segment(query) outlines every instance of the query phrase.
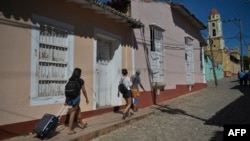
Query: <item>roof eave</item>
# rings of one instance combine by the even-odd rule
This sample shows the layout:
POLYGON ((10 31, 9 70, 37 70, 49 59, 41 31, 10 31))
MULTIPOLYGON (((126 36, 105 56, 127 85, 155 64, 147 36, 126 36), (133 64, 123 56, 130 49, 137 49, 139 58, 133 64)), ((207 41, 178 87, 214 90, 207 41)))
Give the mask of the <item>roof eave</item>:
POLYGON ((144 27, 144 24, 140 22, 140 21, 130 17, 108 6, 102 3, 95 0, 64 0, 67 2, 73 2, 78 4, 85 8, 87 8, 86 7, 94 10, 99 13, 101 13, 107 16, 108 17, 115 19, 120 22, 122 22, 128 24, 133 28, 139 28, 144 27))
POLYGON ((194 15, 187 9, 181 4, 175 3, 170 3, 170 6, 176 11, 185 17, 200 30, 208 29, 207 28, 200 20, 199 20, 194 16, 196 15, 194 15))

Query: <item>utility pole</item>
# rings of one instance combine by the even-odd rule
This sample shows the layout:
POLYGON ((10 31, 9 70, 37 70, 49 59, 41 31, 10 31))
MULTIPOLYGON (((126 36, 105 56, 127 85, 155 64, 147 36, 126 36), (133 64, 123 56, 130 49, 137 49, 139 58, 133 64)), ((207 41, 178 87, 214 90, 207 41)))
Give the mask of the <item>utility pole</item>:
POLYGON ((243 55, 242 42, 242 30, 241 21, 239 18, 238 23, 239 21, 240 35, 240 41, 241 55, 241 69, 244 70, 245 69, 244 64, 243 60, 244 62, 243 55))
POLYGON ((243 60, 244 62, 243 57, 243 51, 242 46, 243 48, 242 43, 242 29, 241 20, 240 19, 236 19, 236 18, 232 20, 231 19, 227 20, 223 20, 223 22, 236 22, 237 20, 240 32, 240 40, 239 38, 240 42, 240 46, 241 56, 240 61, 241 59, 241 64, 240 64, 242 71, 244 68, 244 64, 243 60))
POLYGON ((209 35, 209 42, 211 57, 212 66, 214 78, 215 85, 216 89, 218 84, 217 81, 217 77, 215 71, 214 59, 213 52, 213 48, 212 47, 213 41, 210 37, 209 35))

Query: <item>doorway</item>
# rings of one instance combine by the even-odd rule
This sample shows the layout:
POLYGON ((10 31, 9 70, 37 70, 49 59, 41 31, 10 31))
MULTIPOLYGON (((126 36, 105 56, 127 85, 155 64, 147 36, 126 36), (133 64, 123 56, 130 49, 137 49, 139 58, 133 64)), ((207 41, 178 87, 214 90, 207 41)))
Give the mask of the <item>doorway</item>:
POLYGON ((103 36, 98 36, 97 38, 96 51, 96 72, 95 76, 96 80, 95 82, 96 96, 96 107, 104 107, 108 106, 115 105, 115 101, 117 101, 117 95, 115 94, 117 89, 117 85, 119 81, 120 72, 119 70, 121 67, 121 63, 122 57, 121 52, 119 48, 119 43, 117 40, 103 36))

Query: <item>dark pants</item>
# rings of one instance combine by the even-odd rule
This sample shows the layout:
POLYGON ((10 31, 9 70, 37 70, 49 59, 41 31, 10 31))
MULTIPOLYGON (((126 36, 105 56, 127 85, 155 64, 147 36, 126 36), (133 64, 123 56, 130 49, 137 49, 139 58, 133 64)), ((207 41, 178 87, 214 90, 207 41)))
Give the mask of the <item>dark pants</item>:
POLYGON ((248 77, 246 76, 242 78, 240 78, 240 85, 248 85, 248 77))

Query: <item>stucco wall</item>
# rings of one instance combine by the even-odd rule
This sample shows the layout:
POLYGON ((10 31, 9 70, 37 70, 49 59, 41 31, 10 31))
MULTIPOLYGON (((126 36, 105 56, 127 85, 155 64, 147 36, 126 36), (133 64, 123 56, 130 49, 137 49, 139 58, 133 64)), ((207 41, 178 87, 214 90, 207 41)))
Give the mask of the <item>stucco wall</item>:
MULTIPOLYGON (((1 64, 0 73, 1 77, 0 82, 0 94, 2 98, 0 100, 0 114, 1 116, 0 125, 32 120, 41 118, 44 113, 49 113, 56 114, 62 105, 63 103, 37 106, 30 106, 30 98, 31 55, 31 42, 32 38, 31 29, 32 21, 32 14, 34 14, 72 25, 74 28, 73 34, 74 38, 74 67, 78 67, 82 69, 82 77, 85 81, 87 85, 87 91, 90 102, 88 106, 85 103, 85 99, 81 103, 82 111, 88 111, 93 109, 93 83, 94 61, 94 29, 98 28, 113 34, 120 36, 122 46, 131 46, 131 28, 121 22, 115 22, 115 20, 111 18, 107 18, 102 14, 98 14, 88 8, 81 8, 81 6, 73 3, 66 2, 63 0, 45 0, 35 1, 29 0, 17 1, 5 1, 0 7, 0 43, 1 47, 0 58, 0 66, 1 64)), ((127 64, 131 66, 131 60, 129 59, 127 64)))
MULTIPOLYGON (((13 26, 7 23, 5 24, 0 24, 0 43, 1 47, 0 56, 0 63, 2 67, 0 69, 0 77, 1 75, 0 84, 0 94, 2 98, 0 100, 0 112, 1 116, 0 125, 6 123, 10 123, 15 122, 17 118, 21 120, 34 118, 33 114, 27 114, 29 110, 26 109, 29 108, 29 101, 30 69, 30 53, 31 55, 30 48, 30 29, 26 28, 22 28, 13 26)), ((32 112, 37 112, 32 107, 32 112)), ((1 12, 1 19, 3 19, 3 16, 1 12)))
MULTIPOLYGON (((166 30, 163 33, 164 58, 165 64, 165 75, 166 85, 165 89, 171 89, 176 88, 176 84, 186 84, 185 54, 184 41, 185 36, 189 36, 193 39, 194 53, 194 77, 195 83, 202 82, 202 72, 200 62, 200 50, 199 43, 197 39, 199 32, 196 28, 192 25, 183 17, 171 9, 170 5, 165 2, 141 2, 137 0, 131 1, 132 13, 132 17, 139 19, 145 24, 144 34, 146 40, 147 48, 150 48, 150 33, 149 24, 155 23, 166 30)), ((135 34, 138 45, 138 49, 135 53, 135 68, 140 68, 142 71, 141 75, 143 83, 149 91, 150 87, 147 67, 146 64, 145 53, 143 48, 141 32, 139 30, 135 30, 135 34)))
MULTIPOLYGON (((205 65, 206 71, 205 69, 206 73, 206 80, 209 81, 213 81, 215 80, 214 77, 212 63, 211 58, 207 57, 205 59, 205 65)), ((217 80, 222 79, 224 76, 223 64, 218 64, 215 68, 215 72, 217 80)))

